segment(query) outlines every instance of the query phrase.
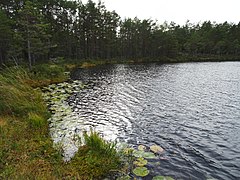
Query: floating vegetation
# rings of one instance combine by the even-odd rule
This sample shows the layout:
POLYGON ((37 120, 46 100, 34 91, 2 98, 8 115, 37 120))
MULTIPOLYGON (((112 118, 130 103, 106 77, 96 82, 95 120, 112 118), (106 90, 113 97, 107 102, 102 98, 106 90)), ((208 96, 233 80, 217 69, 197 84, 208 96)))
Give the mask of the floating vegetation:
POLYGON ((137 159, 137 160, 132 163, 135 165, 141 167, 147 165, 148 161, 142 157, 138 158, 137 159))
POLYGON ((136 149, 133 153, 134 156, 138 158, 154 159, 157 159, 157 155, 156 157, 155 154, 151 152, 137 151, 136 149))
POLYGON ((172 177, 168 176, 155 176, 155 178, 154 176, 152 180, 174 180, 172 177))
POLYGON ((142 145, 139 145, 138 148, 139 151, 145 151, 146 150, 146 146, 142 145))
POLYGON ((77 80, 72 82, 65 82, 57 84, 53 84, 43 88, 43 96, 47 104, 49 109, 52 113, 52 117, 48 119, 49 123, 50 134, 55 144, 56 143, 61 143, 63 148, 63 156, 66 161, 70 160, 73 155, 77 152, 79 146, 79 140, 83 138, 83 132, 85 131, 90 132, 91 129, 99 133, 105 140, 110 141, 117 141, 124 136, 123 127, 131 129, 131 123, 128 121, 122 121, 116 117, 116 119, 112 119, 107 112, 105 107, 93 105, 91 108, 86 108, 92 103, 91 94, 96 90, 90 85, 92 84, 85 85, 80 81, 77 80), (100 110, 96 113, 94 113, 92 108, 96 108, 100 110), (80 138, 75 138, 77 136, 80 138))
MULTIPOLYGON (((76 108, 82 108, 80 107, 75 107, 71 105, 70 97, 74 96, 78 97, 78 93, 85 91, 84 86, 81 81, 75 81, 71 82, 65 82, 57 84, 53 84, 43 88, 43 96, 48 106, 52 113, 52 117, 48 119, 50 128, 50 134, 53 140, 56 147, 60 147, 60 149, 65 161, 69 161, 73 157, 76 152, 81 152, 77 150, 80 146, 86 143, 90 148, 92 152, 96 150, 96 152, 100 152, 101 155, 104 155, 107 151, 108 155, 105 157, 116 154, 115 148, 116 144, 108 144, 98 138, 99 136, 91 131, 92 127, 88 120, 87 121, 85 117, 81 117, 75 109, 76 108), (85 132, 91 132, 89 134, 85 132)), ((153 162, 157 160, 160 166, 160 154, 164 151, 161 147, 157 145, 153 145, 149 147, 143 145, 139 145, 136 150, 127 146, 126 148, 118 148, 123 152, 123 156, 127 157, 127 160, 125 161, 127 168, 126 173, 121 174, 123 175, 117 179, 119 180, 127 180, 140 177, 145 177, 149 175, 150 171, 147 167, 153 162)), ((107 130, 109 133, 109 129, 116 131, 118 130, 110 125, 112 124, 106 124, 107 130)), ((93 153, 94 157, 90 157, 86 162, 91 164, 92 160, 93 160, 96 154, 93 153)), ((169 178, 166 180, 172 180, 167 176, 157 176, 153 178, 169 178)), ((78 160, 74 156, 75 163, 79 163, 78 160)), ((38 125, 38 121, 35 122, 36 126, 38 125)), ((94 129, 95 131, 99 132, 98 130, 94 129)), ((112 135, 114 134, 110 133, 112 135)))
POLYGON ((123 150, 124 154, 129 155, 132 157, 132 162, 130 162, 130 169, 129 174, 126 175, 126 174, 118 178, 117 180, 122 180, 137 179, 140 177, 149 179, 149 178, 153 177, 152 178, 152 180, 174 180, 172 177, 168 176, 162 176, 160 175, 156 176, 152 177, 152 176, 149 168, 153 163, 159 166, 161 165, 161 161, 162 159, 160 153, 164 152, 163 148, 157 145, 153 145, 149 147, 143 145, 139 145, 136 149, 125 147, 123 150))
POLYGON ((131 155, 133 153, 134 149, 132 148, 121 148, 123 149, 123 153, 126 155, 131 155))
POLYGON ((150 150, 155 153, 161 153, 165 150, 163 148, 157 145, 152 145, 151 147, 150 145, 150 150))
POLYGON ((75 93, 79 93, 84 86, 81 81, 74 81, 72 82, 65 82, 56 84, 52 84, 46 87, 42 88, 43 92, 43 97, 52 113, 52 118, 48 119, 50 128, 50 134, 55 144, 62 144, 64 160, 68 161, 77 151, 79 146, 82 144, 79 142, 83 136, 83 129, 77 128, 82 121, 77 118, 77 115, 69 105, 67 101, 68 98, 75 93))
POLYGON ((143 177, 147 176, 149 174, 149 170, 145 167, 136 167, 133 171, 133 172, 136 176, 143 177))

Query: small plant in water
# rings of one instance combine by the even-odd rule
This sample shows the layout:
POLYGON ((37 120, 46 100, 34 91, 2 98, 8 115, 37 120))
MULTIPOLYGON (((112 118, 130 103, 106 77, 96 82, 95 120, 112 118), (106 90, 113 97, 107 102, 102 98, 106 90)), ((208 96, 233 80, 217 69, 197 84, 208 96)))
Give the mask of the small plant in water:
POLYGON ((113 172, 119 172, 122 166, 120 158, 120 155, 116 148, 116 143, 113 143, 105 141, 98 133, 91 130, 89 134, 86 131, 83 135, 83 139, 85 143, 85 145, 80 147, 78 151, 75 155, 72 160, 73 165, 74 165, 78 172, 81 176, 87 177, 87 179, 95 179, 110 174, 116 174, 113 172))
POLYGON ((103 138, 102 139, 98 133, 91 130, 90 135, 87 134, 87 132, 84 132, 84 138, 86 146, 92 151, 96 153, 99 153, 103 155, 110 156, 115 156, 117 154, 116 147, 116 143, 106 142, 103 138))

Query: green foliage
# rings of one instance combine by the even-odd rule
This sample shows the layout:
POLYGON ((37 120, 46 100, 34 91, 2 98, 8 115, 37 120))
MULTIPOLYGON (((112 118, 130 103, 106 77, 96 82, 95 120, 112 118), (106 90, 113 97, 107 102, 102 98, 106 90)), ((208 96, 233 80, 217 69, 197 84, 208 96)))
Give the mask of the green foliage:
POLYGON ((49 2, 44 0, 32 1, 22 1, 24 2, 6 1, 0 4, 3 8, 0 11, 0 50, 0 60, 2 64, 9 60, 14 61, 15 64, 22 63, 21 59, 28 59, 30 65, 45 60, 54 59, 61 57, 74 60, 78 64, 88 59, 101 60, 108 61, 114 59, 120 60, 124 59, 138 61, 154 61, 171 62, 193 60, 200 60, 219 59, 220 56, 231 60, 239 58, 240 54, 240 24, 234 24, 226 22, 217 24, 206 20, 204 23, 193 24, 188 21, 184 26, 177 25, 173 22, 160 24, 150 19, 128 18, 122 20, 116 12, 107 10, 105 6, 101 1, 97 3, 90 1, 84 4, 80 1, 61 1, 53 0, 49 2))
POLYGON ((146 146, 142 145, 139 145, 138 148, 139 151, 145 151, 146 150, 146 146))
POLYGON ((136 176, 143 177, 147 176, 149 174, 149 170, 145 167, 136 167, 133 171, 133 172, 136 176))
POLYGON ((133 156, 140 158, 143 157, 141 158, 152 159, 157 159, 157 157, 153 154, 155 153, 149 152, 139 151, 135 150, 133 153, 133 156))
POLYGON ((7 59, 7 53, 3 53, 6 52, 9 50, 12 39, 13 29, 11 29, 11 26, 13 21, 9 19, 5 13, 0 9, 0 41, 0 59, 0 65, 4 64, 6 59, 7 59))
MULTIPOLYGON (((58 150, 53 150, 53 144, 48 135, 48 125, 47 120, 49 114, 41 96, 40 90, 33 89, 28 83, 32 79, 28 76, 29 72, 20 68, 8 68, 1 72, 0 77, 0 148, 0 179, 60 179, 62 178, 67 179, 70 177, 80 179, 98 179, 107 175, 111 172, 120 171, 121 165, 120 154, 117 152, 115 143, 110 143, 102 139, 95 131, 84 135, 84 139, 87 145, 80 148, 78 152, 73 159, 68 163, 64 163, 60 154, 61 150, 61 146, 58 150)), ((67 83, 62 83, 61 86, 67 86, 67 83)))
POLYGON ((56 64, 39 64, 41 65, 36 65, 33 69, 32 71, 36 73, 36 77, 35 75, 34 78, 39 78, 39 79, 43 78, 47 78, 49 79, 57 77, 61 77, 64 76, 64 71, 65 71, 64 67, 61 66, 56 64))
POLYGON ((138 158, 137 159, 137 160, 133 162, 134 164, 135 165, 141 167, 147 165, 148 161, 142 157, 138 158))
POLYGON ((27 51, 28 56, 28 60, 29 68, 32 69, 32 65, 34 65, 36 57, 38 56, 46 55, 49 51, 49 39, 50 37, 47 31, 49 25, 43 21, 43 15, 39 12, 41 11, 37 8, 37 4, 33 2, 27 0, 24 4, 24 5, 18 12, 19 17, 18 21, 19 25, 19 32, 20 34, 23 38, 24 46, 23 50, 27 51))
POLYGON ((84 140, 86 144, 86 145, 90 150, 91 152, 95 154, 95 153, 99 154, 103 156, 109 156, 107 157, 116 156, 117 154, 116 147, 116 143, 112 143, 105 141, 102 137, 101 139, 100 135, 96 132, 91 131, 89 136, 85 131, 84 136, 84 140))
POLYGON ((84 134, 84 138, 86 145, 80 148, 71 161, 80 175, 86 177, 86 179, 94 179, 98 178, 103 177, 110 173, 110 172, 119 171, 121 167, 120 155, 115 148, 115 144, 113 143, 108 142, 101 138, 98 133, 91 131, 89 135, 86 133, 84 134))
POLYGON ((46 126, 46 119, 42 117, 42 116, 35 113, 30 112, 29 114, 28 112, 28 117, 29 125, 33 128, 42 128, 45 124, 46 126))
POLYGON ((174 180, 172 177, 168 176, 155 176, 155 178, 154 176, 152 180, 174 180))
POLYGON ((0 112, 3 113, 10 113, 14 114, 18 116, 24 116, 30 112, 43 113, 45 117, 49 115, 46 109, 46 105, 44 104, 42 99, 41 94, 38 90, 35 90, 29 85, 25 82, 29 79, 28 73, 23 69, 19 68, 9 68, 4 70, 0 76, 0 112))

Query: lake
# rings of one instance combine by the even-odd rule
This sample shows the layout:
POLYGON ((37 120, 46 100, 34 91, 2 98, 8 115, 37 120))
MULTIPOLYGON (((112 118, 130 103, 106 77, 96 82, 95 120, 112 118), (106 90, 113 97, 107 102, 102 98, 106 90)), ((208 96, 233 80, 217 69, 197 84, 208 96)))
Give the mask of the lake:
MULTIPOLYGON (((92 128, 99 132, 108 140, 117 140, 121 142, 125 142, 134 147, 142 144, 148 147, 154 144, 156 144, 164 148, 165 150, 161 157, 160 163, 153 163, 149 165, 150 173, 149 178, 158 174, 171 176, 176 179, 240 179, 240 62, 210 62, 208 63, 151 64, 115 65, 99 66, 95 68, 85 69, 78 69, 72 73, 72 79, 82 81, 86 86, 78 92, 75 91, 67 100, 68 107, 70 105, 72 111, 67 123, 61 125, 63 132, 70 132, 77 133, 83 130, 92 128)), ((50 124, 50 129, 52 133, 56 132, 56 126, 50 124)), ((59 132, 52 136, 62 136, 59 132)), ((76 151, 76 148, 71 151, 76 151)))

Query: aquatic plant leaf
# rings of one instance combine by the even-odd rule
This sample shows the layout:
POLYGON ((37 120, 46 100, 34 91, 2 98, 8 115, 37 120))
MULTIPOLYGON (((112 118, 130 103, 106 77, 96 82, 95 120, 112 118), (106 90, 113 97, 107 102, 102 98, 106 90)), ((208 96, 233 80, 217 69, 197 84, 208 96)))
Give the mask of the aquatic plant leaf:
POLYGON ((157 159, 157 157, 153 154, 155 153, 148 152, 144 152, 143 157, 147 159, 157 159))
POLYGON ((141 151, 135 151, 137 150, 133 151, 133 156, 136 157, 143 157, 143 152, 141 151))
POLYGON ((152 180, 174 180, 172 177, 168 176, 155 176, 155 178, 154 176, 152 180))
POLYGON ((147 160, 142 157, 138 158, 136 161, 132 162, 137 166, 141 167, 146 165, 148 162, 147 160))
POLYGON ((139 145, 138 148, 139 151, 145 151, 146 149, 147 148, 143 145, 139 145))
POLYGON ((124 147, 123 152, 125 155, 129 155, 133 153, 132 152, 135 150, 132 148, 125 148, 124 147))
POLYGON ((165 150, 163 148, 157 145, 152 145, 151 147, 150 145, 150 150, 155 153, 161 153, 165 150))
POLYGON ((142 157, 148 159, 156 159, 157 158, 154 153, 150 152, 138 151, 134 151, 133 154, 134 157, 142 157))
POLYGON ((149 174, 149 170, 145 167, 136 167, 133 171, 133 172, 136 176, 143 177, 147 176, 149 174))

